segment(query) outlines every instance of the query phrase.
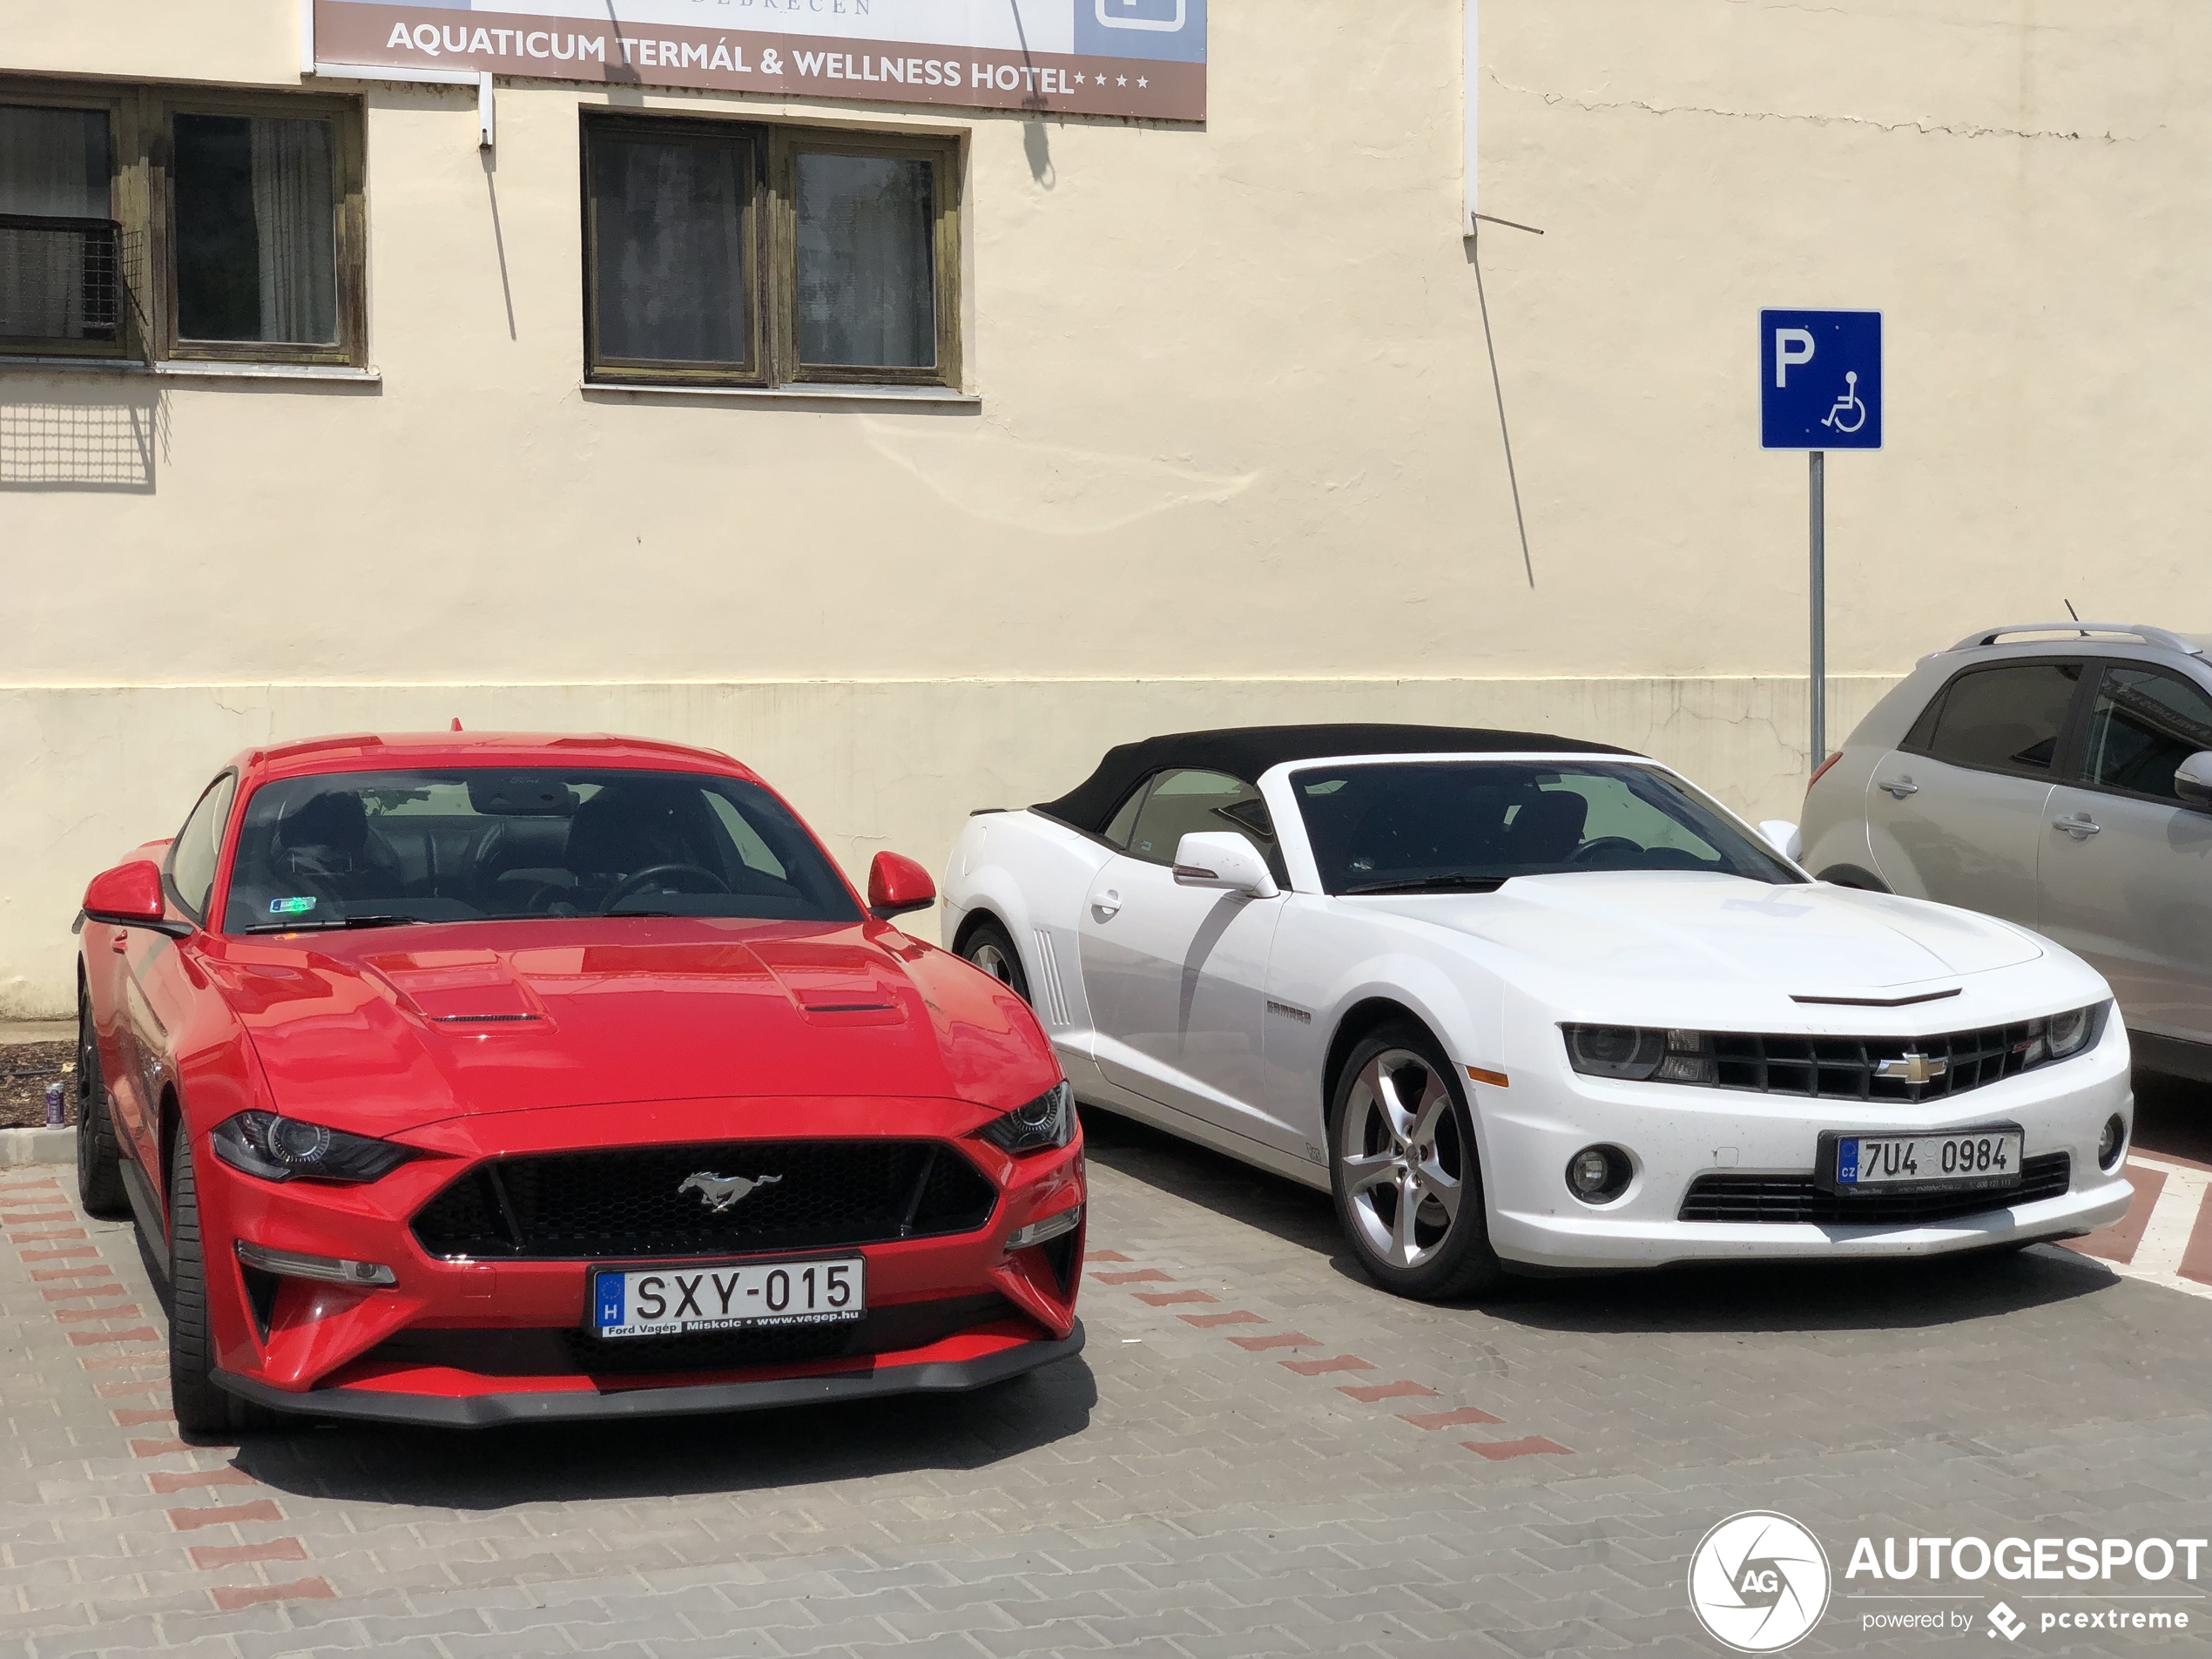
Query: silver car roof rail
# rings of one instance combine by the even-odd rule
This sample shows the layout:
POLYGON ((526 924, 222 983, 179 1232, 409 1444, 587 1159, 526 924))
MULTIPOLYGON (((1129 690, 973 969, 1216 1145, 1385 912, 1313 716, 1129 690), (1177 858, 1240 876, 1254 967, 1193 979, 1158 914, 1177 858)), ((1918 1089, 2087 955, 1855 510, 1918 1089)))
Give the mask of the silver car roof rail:
POLYGON ((1973 633, 1949 649, 1953 651, 1991 646, 2009 635, 2054 633, 2084 638, 2093 636, 2115 636, 2136 639, 2143 644, 2191 655, 2205 655, 2197 644, 2168 630, 2147 625, 2069 621, 2009 625, 1973 633))

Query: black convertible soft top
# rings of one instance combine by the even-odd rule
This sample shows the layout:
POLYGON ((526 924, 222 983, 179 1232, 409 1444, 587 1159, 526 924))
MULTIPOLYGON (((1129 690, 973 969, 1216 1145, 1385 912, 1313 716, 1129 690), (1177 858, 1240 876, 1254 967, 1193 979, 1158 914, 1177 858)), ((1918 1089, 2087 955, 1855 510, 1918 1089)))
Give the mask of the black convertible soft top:
POLYGON ((1286 762, 1352 755, 1447 752, 1521 752, 1627 755, 1634 752, 1605 745, 1528 732, 1488 729, 1392 724, 1324 724, 1239 728, 1162 735, 1109 749, 1091 777, 1057 799, 1035 805, 1031 810, 1090 834, 1100 833, 1137 783, 1164 767, 1194 767, 1217 771, 1253 785, 1266 770, 1286 762))

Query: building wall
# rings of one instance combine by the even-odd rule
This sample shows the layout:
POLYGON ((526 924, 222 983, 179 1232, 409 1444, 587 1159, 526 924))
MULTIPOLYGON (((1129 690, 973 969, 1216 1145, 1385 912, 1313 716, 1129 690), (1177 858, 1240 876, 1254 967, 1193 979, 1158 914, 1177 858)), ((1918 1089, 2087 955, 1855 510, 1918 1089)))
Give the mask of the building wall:
MULTIPOLYGON (((1713 0, 1484 0, 1480 97, 1484 210, 1544 229, 1460 238, 1460 0, 1358 6, 1216 0, 1208 123, 1181 128, 502 83, 496 152, 482 158, 468 90, 348 83, 367 104, 372 385, 300 385, 0 368, 0 771, 10 806, 0 830, 0 1012, 65 1007, 69 916, 85 875, 137 839, 167 833, 224 755, 263 738, 428 724, 610 728, 712 743, 759 763, 849 858, 892 842, 934 864, 968 806, 1056 792, 1108 742, 1177 725, 1311 717, 1484 719, 1625 741, 1677 760, 1746 811, 1787 814, 1804 776, 1804 462, 1757 448, 1755 314, 1765 305, 1879 307, 1887 314, 1888 449, 1829 466, 1831 735, 1917 658, 1980 624, 2064 611, 2202 625, 2212 578, 2197 543, 2212 492, 2196 457, 2209 426, 2205 91, 2212 18, 2186 0, 1934 0, 1758 9, 1713 0), (578 112, 610 103, 965 133, 968 408, 917 408, 581 390, 578 112), (1525 569, 1485 342, 1486 297, 1528 532, 1525 569)), ((0 2, 0 70, 297 84, 293 0, 0 2)))

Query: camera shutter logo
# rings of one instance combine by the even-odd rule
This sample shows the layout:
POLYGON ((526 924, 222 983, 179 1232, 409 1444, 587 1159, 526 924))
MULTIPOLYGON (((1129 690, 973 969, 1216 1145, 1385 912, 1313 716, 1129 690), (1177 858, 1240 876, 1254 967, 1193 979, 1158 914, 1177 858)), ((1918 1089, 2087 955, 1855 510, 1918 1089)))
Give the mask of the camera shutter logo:
POLYGON ((1708 1633, 1728 1647, 1744 1653, 1774 1653, 1791 1646, 1811 1632, 1825 1610, 1831 1593, 1831 1571, 1821 1544, 1807 1529, 1788 1517, 1771 1512, 1750 1511, 1729 1517, 1714 1527, 1700 1542, 1691 1558, 1688 1585, 1691 1608, 1708 1633))

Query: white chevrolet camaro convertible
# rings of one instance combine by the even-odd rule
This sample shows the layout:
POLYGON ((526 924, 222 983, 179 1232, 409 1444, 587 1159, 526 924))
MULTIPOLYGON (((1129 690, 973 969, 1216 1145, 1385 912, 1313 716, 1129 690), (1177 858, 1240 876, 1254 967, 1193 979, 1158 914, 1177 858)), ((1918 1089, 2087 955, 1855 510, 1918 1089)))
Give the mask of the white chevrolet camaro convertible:
POLYGON ((1909 1256, 2074 1236, 2117 1221, 2131 1196, 2121 1170, 2133 1113, 2127 1039, 2101 977, 2068 952, 2018 927, 1932 903, 1819 884, 1666 765, 1606 746, 1521 733, 1409 726, 1305 726, 1191 732, 1116 747, 1087 781, 1055 802, 974 814, 953 851, 944 886, 946 944, 1024 995, 1049 1031, 1079 1097, 1332 1192, 1360 1264, 1386 1290, 1430 1298, 1479 1293, 1511 1269, 1600 1269, 1684 1260, 1909 1256))

